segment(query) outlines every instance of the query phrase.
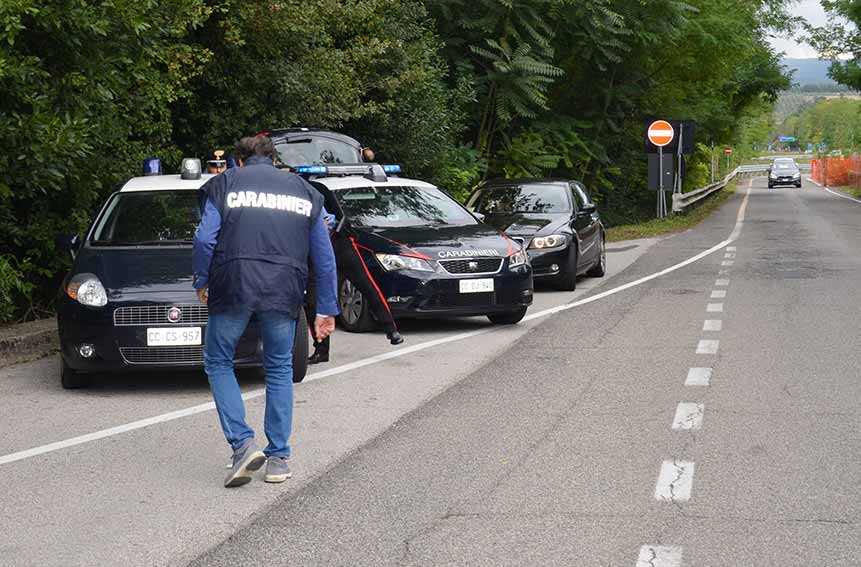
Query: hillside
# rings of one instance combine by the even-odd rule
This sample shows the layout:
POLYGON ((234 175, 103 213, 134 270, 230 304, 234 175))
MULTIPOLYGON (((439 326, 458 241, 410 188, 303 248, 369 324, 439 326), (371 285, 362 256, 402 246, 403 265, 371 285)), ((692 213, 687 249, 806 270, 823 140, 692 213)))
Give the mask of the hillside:
POLYGON ((827 74, 832 62, 815 59, 784 59, 780 62, 791 70, 795 70, 793 77, 793 83, 802 86, 808 84, 837 84, 827 74))

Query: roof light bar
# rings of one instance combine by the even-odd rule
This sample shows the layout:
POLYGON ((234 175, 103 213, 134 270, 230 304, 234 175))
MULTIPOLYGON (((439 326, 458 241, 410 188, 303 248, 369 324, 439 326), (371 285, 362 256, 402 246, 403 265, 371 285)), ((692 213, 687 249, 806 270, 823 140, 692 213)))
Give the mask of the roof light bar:
POLYGON ((401 173, 402 170, 400 165, 398 164, 390 164, 382 166, 385 173, 401 173))
POLYGON ((147 176, 162 175, 162 170, 161 159, 154 157, 150 157, 143 160, 143 175, 147 176))

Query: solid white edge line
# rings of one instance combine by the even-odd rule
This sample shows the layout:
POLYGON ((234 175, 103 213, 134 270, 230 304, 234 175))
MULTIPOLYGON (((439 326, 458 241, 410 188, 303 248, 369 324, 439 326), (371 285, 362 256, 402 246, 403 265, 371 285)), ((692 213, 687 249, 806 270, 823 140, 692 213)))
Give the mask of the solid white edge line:
POLYGON ((823 187, 824 190, 831 194, 857 203, 861 203, 861 200, 852 197, 832 190, 827 187, 823 187))
MULTIPOLYGON (((5 455, 0 456, 0 465, 17 461, 157 424, 215 409, 214 401, 194 406, 60 441, 5 455)), ((743 220, 743 214, 746 209, 753 180, 752 179, 737 216, 736 225, 730 237, 716 245, 684 261, 647 276, 578 301, 543 310, 524 317, 523 321, 529 321, 554 314, 597 301, 676 271, 716 252, 738 238, 743 220)), ((453 335, 388 352, 306 376, 303 383, 339 374, 441 345, 474 337, 500 329, 500 327, 491 326, 485 328, 453 335)), ((265 388, 259 388, 243 394, 243 400, 249 400, 265 395, 265 388)))

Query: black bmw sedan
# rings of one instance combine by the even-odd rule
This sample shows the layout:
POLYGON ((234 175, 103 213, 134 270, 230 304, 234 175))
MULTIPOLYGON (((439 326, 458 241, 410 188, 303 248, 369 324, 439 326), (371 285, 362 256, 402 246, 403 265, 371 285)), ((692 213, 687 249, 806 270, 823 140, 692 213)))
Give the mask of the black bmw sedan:
POLYGON ((522 243, 527 249, 535 278, 553 282, 563 290, 575 290, 577 276, 584 275, 602 277, 606 270, 606 257, 604 227, 596 208, 584 186, 580 182, 550 179, 517 179, 490 181, 479 186, 468 199, 467 208, 480 216, 484 221, 522 243))
MULTIPOLYGON (((200 218, 196 191, 210 176, 204 175, 197 179, 181 179, 180 175, 154 175, 133 178, 109 198, 83 238, 75 237, 66 243, 74 258, 71 270, 64 279, 58 301, 57 313, 62 365, 61 382, 64 388, 79 388, 88 385, 91 374, 141 370, 170 370, 200 368, 203 364, 203 347, 208 317, 207 307, 199 302, 192 286, 192 239, 200 218)), ((262 363, 262 346, 253 320, 237 345, 235 361, 238 367, 259 367, 262 363)), ((297 330, 294 346, 294 381, 301 381, 307 369, 308 343, 307 325, 302 314, 297 330)))
MULTIPOLYGON (((345 174, 336 166, 309 168, 316 173, 311 181, 326 195, 333 195, 337 202, 326 205, 338 217, 349 220, 350 232, 365 265, 378 285, 395 318, 485 316, 496 324, 513 324, 521 320, 532 302, 533 290, 532 271, 526 254, 519 244, 494 228, 479 221, 459 203, 436 186, 422 181, 383 175, 381 166, 370 164, 351 168, 357 171, 363 168, 377 170, 377 175, 345 174)), ((350 331, 366 331, 376 326, 369 306, 358 289, 342 276, 338 285, 342 327, 350 331)))

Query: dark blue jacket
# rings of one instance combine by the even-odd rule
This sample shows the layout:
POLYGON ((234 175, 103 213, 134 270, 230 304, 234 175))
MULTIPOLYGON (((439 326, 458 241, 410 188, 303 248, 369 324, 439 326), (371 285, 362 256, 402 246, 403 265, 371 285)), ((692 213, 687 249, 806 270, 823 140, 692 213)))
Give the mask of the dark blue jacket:
POLYGON ((336 291, 337 287, 333 253, 322 216, 322 199, 318 192, 301 177, 276 169, 270 160, 255 156, 247 161, 245 167, 229 170, 211 179, 200 188, 203 217, 195 237, 194 256, 195 288, 209 286, 209 305, 212 313, 239 307, 262 311, 281 311, 297 317, 304 300, 309 254, 313 261, 318 281, 318 313, 326 315, 337 314, 336 291))

